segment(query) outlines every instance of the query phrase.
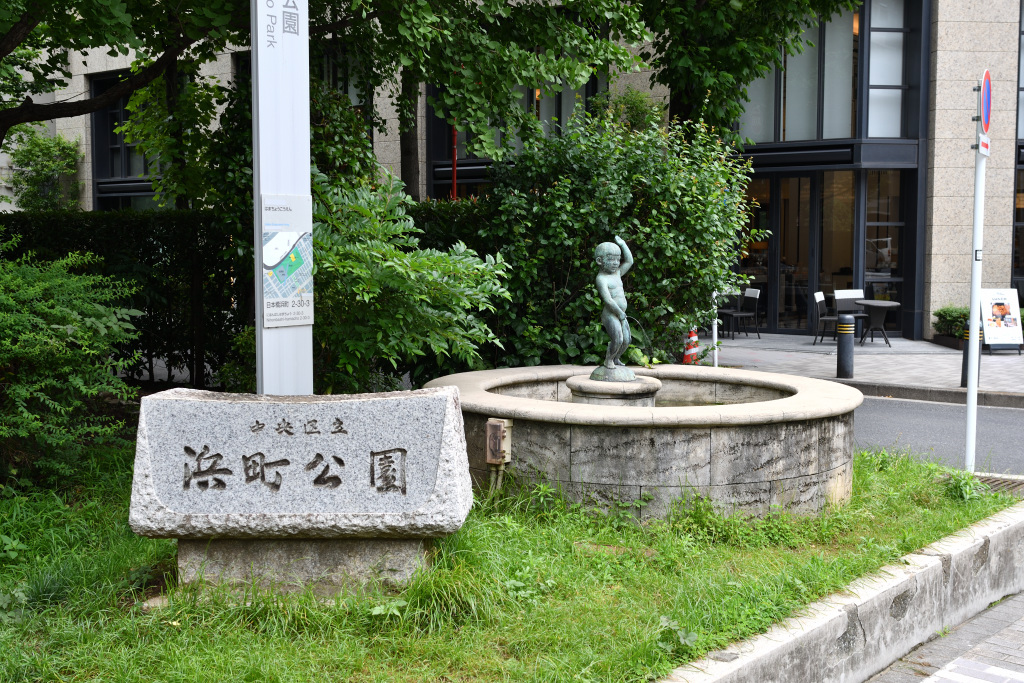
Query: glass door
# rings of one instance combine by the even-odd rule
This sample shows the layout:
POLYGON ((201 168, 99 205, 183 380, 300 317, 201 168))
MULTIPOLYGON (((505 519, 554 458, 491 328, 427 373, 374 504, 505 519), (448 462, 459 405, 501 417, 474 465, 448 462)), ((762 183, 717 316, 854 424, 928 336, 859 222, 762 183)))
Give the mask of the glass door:
POLYGON ((810 275, 814 270, 809 259, 817 242, 817 231, 813 223, 812 210, 812 176, 800 176, 783 176, 779 178, 778 195, 778 218, 773 238, 777 252, 775 261, 776 275, 773 286, 775 319, 775 328, 779 330, 809 330, 810 275))

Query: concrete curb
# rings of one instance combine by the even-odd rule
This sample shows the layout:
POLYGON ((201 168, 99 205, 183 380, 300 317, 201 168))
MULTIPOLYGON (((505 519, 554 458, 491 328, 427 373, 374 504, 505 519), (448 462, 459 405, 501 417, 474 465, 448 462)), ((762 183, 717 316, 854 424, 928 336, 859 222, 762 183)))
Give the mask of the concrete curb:
MULTIPOLYGON (((830 378, 831 380, 858 389, 866 396, 886 397, 958 404, 966 404, 967 390, 963 388, 949 388, 910 386, 877 383, 847 379, 830 378)), ((978 391, 978 405, 983 406, 1018 408, 1024 409, 1024 393, 1008 392, 978 391)))
POLYGON ((905 557, 902 565, 885 567, 876 574, 854 582, 846 590, 807 607, 804 614, 787 620, 762 634, 675 670, 662 683, 850 683, 866 680, 945 627, 953 627, 987 608, 993 602, 1024 589, 1024 503, 1020 503, 905 557))

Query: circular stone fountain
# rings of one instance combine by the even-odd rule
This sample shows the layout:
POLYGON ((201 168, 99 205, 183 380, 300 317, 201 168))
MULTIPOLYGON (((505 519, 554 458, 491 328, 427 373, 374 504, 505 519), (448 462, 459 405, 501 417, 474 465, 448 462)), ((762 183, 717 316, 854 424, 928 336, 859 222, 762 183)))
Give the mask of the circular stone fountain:
POLYGON ((569 499, 599 506, 643 500, 641 518, 666 517, 673 502, 698 494, 708 497, 723 512, 764 515, 774 506, 798 513, 816 513, 828 505, 846 503, 851 496, 853 442, 853 411, 864 400, 859 390, 837 383, 788 375, 695 366, 663 365, 649 369, 633 368, 639 379, 660 381, 652 405, 615 405, 615 400, 573 400, 573 394, 594 368, 578 366, 547 366, 462 373, 433 380, 427 386, 458 386, 464 420, 471 473, 477 483, 486 483, 485 426, 488 418, 511 419, 511 466, 519 481, 543 483, 560 488, 569 499))

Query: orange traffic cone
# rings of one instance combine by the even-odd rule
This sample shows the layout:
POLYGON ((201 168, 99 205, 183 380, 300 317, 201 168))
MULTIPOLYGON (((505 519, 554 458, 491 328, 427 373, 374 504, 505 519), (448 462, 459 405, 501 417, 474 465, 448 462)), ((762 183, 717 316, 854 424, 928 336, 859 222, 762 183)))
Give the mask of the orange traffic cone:
POLYGON ((699 346, 696 328, 691 328, 688 337, 683 359, 683 364, 698 364, 698 346, 699 346))

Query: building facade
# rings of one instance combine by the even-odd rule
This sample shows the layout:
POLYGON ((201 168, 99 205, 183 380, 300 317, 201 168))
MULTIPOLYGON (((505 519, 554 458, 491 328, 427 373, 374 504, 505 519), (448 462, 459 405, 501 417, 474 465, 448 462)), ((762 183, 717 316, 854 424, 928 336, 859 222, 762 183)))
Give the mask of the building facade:
MULTIPOLYGON (((768 330, 806 334, 814 328, 813 293, 852 288, 865 290, 865 296, 899 301, 899 315, 890 314, 887 325, 907 338, 931 337, 932 312, 946 305, 966 305, 969 301, 975 154, 976 83, 987 67, 993 80, 992 149, 986 180, 983 287, 1024 286, 1024 116, 1024 71, 1021 61, 1024 32, 1020 0, 993 0, 983 6, 959 0, 866 0, 861 9, 836 16, 812 30, 804 53, 786 57, 785 66, 751 85, 746 112, 738 123, 740 134, 753 141, 742 152, 752 161, 753 176, 747 193, 756 201, 751 225, 771 230, 769 239, 753 244, 737 265, 759 289, 768 330)), ((115 130, 126 115, 123 103, 95 115, 56 121, 50 129, 82 143, 81 204, 87 210, 154 206, 149 174, 156 172, 115 130)), ((419 105, 420 197, 449 197, 454 149, 460 195, 484 182, 487 162, 466 155, 465 142, 429 109, 424 86, 419 105)), ((70 87, 54 96, 62 100, 99 92, 130 64, 126 58, 111 58, 101 52, 88 56, 88 68, 77 58, 70 87)), ((524 104, 545 121, 566 119, 576 102, 604 85, 595 81, 579 91, 546 98, 537 90, 524 89, 524 104)), ((378 108, 387 125, 373 134, 380 163, 399 175, 401 158, 396 115, 381 92, 378 108)), ((229 81, 240 61, 227 52, 207 68, 208 74, 229 81)), ((647 72, 622 76, 611 87, 650 87, 647 72)), ((0 157, 0 193, 9 171, 0 157)))
POLYGON ((753 224, 771 229, 770 239, 754 245, 740 265, 763 292, 769 330, 807 332, 815 324, 809 304, 817 291, 830 295, 835 289, 865 289, 865 296, 899 301, 899 316, 890 314, 888 325, 908 338, 930 337, 932 312, 945 305, 969 303, 973 211, 977 94, 973 89, 987 67, 993 78, 992 147, 986 181, 983 287, 1010 287, 1022 277, 1020 249, 1024 202, 1017 163, 1024 162, 1018 129, 1018 94, 1020 87, 1021 6, 1019 0, 999 0, 984 7, 954 0, 868 0, 857 12, 841 14, 810 33, 813 45, 749 89, 751 102, 740 123, 740 133, 756 142, 744 150, 755 170, 748 194, 757 201, 753 224))

